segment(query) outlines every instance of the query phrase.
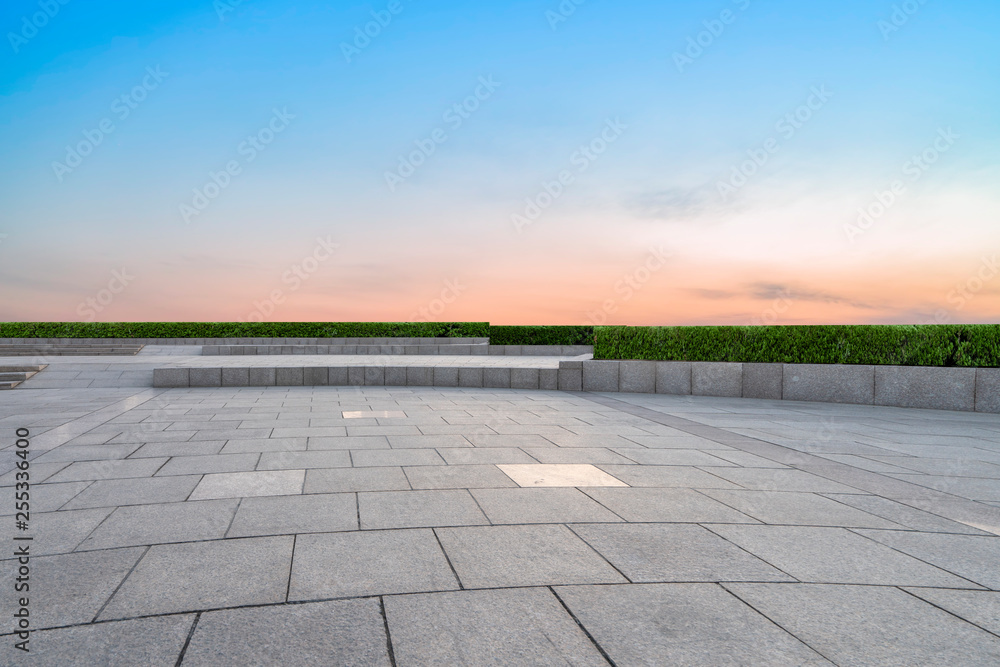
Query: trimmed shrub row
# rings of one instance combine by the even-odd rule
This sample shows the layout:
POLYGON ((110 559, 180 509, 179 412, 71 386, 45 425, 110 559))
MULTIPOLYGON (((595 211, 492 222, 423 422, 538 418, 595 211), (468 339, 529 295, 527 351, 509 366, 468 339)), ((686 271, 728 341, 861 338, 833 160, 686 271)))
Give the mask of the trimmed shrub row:
POLYGON ((452 323, 444 322, 406 323, 352 322, 265 322, 257 323, 227 322, 142 322, 131 323, 9 322, 0 324, 0 338, 234 338, 238 337, 259 338, 309 338, 440 337, 488 337, 490 328, 487 322, 452 323))
POLYGON ((879 325, 644 327, 609 326, 595 328, 594 358, 761 363, 863 364, 874 365, 1000 367, 1000 325, 879 325))
POLYGON ((490 326, 489 331, 490 344, 495 345, 594 345, 594 326, 490 326))

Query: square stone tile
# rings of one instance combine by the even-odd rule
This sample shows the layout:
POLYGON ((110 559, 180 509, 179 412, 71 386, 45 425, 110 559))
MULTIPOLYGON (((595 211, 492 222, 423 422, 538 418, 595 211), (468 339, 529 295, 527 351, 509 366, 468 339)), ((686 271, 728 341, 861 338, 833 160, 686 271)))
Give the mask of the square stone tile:
POLYGON ((708 472, 688 466, 655 466, 630 464, 626 465, 615 465, 599 464, 599 468, 630 486, 635 487, 668 487, 736 489, 741 488, 708 472))
POLYGON ((239 537, 358 530, 357 504, 354 493, 338 493, 246 498, 242 501, 226 537, 239 537))
POLYGON ((352 463, 356 467, 408 466, 423 465, 445 465, 445 462, 435 449, 405 449, 403 450, 360 450, 351 452, 352 463))
POLYGON ((458 589, 458 584, 432 530, 422 529, 301 535, 297 538, 289 596, 291 600, 349 597, 458 589))
POLYGON ((144 444, 131 454, 131 458, 164 457, 175 457, 210 455, 219 454, 227 441, 199 441, 197 442, 164 442, 144 444))
POLYGON ((468 491, 464 490, 421 490, 413 491, 360 492, 358 499, 361 529, 365 530, 395 528, 477 525, 489 523, 468 491))
POLYGON ((536 463, 534 459, 518 448, 495 448, 443 448, 438 450, 441 457, 450 465, 477 464, 496 464, 501 463, 506 464, 523 463, 527 464, 536 463))
POLYGON ((610 488, 584 487, 582 491, 629 522, 685 522, 692 523, 711 522, 758 523, 754 519, 717 501, 690 489, 676 488, 610 488))
POLYGON ((575 488, 515 488, 513 489, 473 489, 471 493, 493 524, 555 523, 584 522, 622 522, 621 518, 608 510, 575 488))
POLYGON ((616 448, 615 448, 614 451, 628 460, 637 463, 647 465, 729 466, 732 464, 704 451, 697 450, 681 449, 616 448))
MULTIPOLYGON (((80 446, 63 445, 44 453, 32 462, 31 473, 39 473, 44 469, 39 467, 44 463, 48 464, 62 462, 75 462, 99 460, 123 459, 140 447, 138 443, 132 444, 80 446)), ((6 485, 6 474, 3 479, 6 485)))
POLYGON ((407 467, 403 469, 413 489, 455 489, 516 487, 517 485, 494 465, 448 465, 446 466, 417 466, 407 467))
POLYGON ((632 461, 606 448, 575 448, 547 447, 545 448, 525 448, 524 451, 539 462, 546 464, 632 464, 632 461))
POLYGON ((385 610, 397 665, 571 665, 581 667, 597 667, 608 665, 596 648, 549 590, 542 589, 521 589, 517 590, 479 590, 386 597, 385 610))
POLYGON ((243 454, 224 454, 200 456, 177 456, 172 458, 155 473, 159 477, 170 475, 186 475, 225 472, 234 472, 253 471, 261 455, 253 452, 243 454))
POLYGON ((368 410, 367 410, 361 411, 343 411, 342 416, 346 419, 355 419, 364 418, 368 419, 377 418, 404 418, 407 416, 405 411, 368 410))
POLYGON ((265 438, 240 438, 228 439, 220 453, 226 454, 272 452, 293 451, 304 451, 307 447, 307 437, 299 437, 265 438))
POLYGON ((468 440, 476 447, 497 447, 508 448, 531 447, 552 447, 553 443, 541 435, 533 434, 525 434, 517 435, 513 434, 495 435, 480 433, 467 435, 468 440))
POLYGON ((401 467, 378 467, 376 468, 354 468, 312 469, 306 471, 306 480, 304 490, 305 494, 341 492, 409 490, 411 488, 401 467))
POLYGON ((300 665, 335 665, 347 667, 389 666, 388 646, 379 600, 366 599, 214 611, 202 615, 184 657, 184 665, 191 667, 208 667, 280 664, 290 667, 300 665))
POLYGON ((167 666, 176 664, 195 618, 194 614, 187 614, 79 626, 38 632, 31 635, 29 659, 25 660, 25 654, 13 646, 14 642, 9 640, 0 643, 0 664, 8 665, 27 664, 37 667, 63 667, 80 664, 83 655, 90 664, 106 667, 132 667, 136 665, 167 666))
POLYGON ((93 480, 150 477, 166 462, 167 458, 144 458, 136 459, 89 461, 73 463, 48 479, 48 483, 87 481, 93 480))
POLYGON ((283 452, 267 452, 261 455, 257 470, 286 470, 320 468, 351 467, 351 457, 350 452, 343 450, 329 450, 327 451, 283 452))
MULTIPOLYGON (((857 532, 880 543, 994 590, 1000 590, 1000 536, 981 536, 872 530, 858 530, 857 532)), ((971 588, 970 584, 940 587, 971 588)))
POLYGON ((79 550, 88 550, 202 540, 220 539, 224 536, 236 510, 237 500, 213 500, 209 501, 143 505, 120 507, 80 545, 79 550))
POLYGON ((926 586, 964 588, 976 588, 976 585, 933 566, 894 550, 842 528, 783 526, 709 525, 709 529, 797 579, 809 583, 822 583, 926 586))
MULTIPOLYGON (((133 548, 86 553, 73 553, 60 555, 35 557, 30 559, 29 597, 32 629, 40 629, 93 622, 95 616, 142 555, 144 550, 140 548, 133 548)), ((4 580, 10 583, 10 594, 0 597, 0 611, 6 619, 12 619, 17 607, 13 584, 17 576, 18 560, 5 560, 0 565, 4 580)), ((3 632, 13 632, 13 623, 8 621, 3 632)), ((11 540, 9 550, 13 553, 16 544, 11 540)), ((10 638, 5 638, 2 644, 7 644, 10 638)))
POLYGON ((394 449, 427 448, 470 448, 473 446, 463 436, 455 434, 456 435, 392 435, 388 436, 390 446, 394 449))
POLYGON ((624 482, 589 464, 504 464, 496 466, 522 487, 597 487, 606 486, 623 487, 627 486, 624 482))
POLYGON ((374 449, 391 449, 386 435, 379 436, 353 436, 331 437, 309 437, 307 450, 351 450, 374 449))
POLYGON ((938 665, 943 666, 996 664, 1000 659, 1000 639, 897 589, 889 587, 786 584, 727 584, 726 588, 838 665, 938 665))
POLYGON ((884 518, 905 527, 924 532, 962 533, 984 535, 988 533, 964 524, 941 517, 880 496, 844 494, 823 494, 834 500, 884 518))
POLYGON ((678 583, 674 584, 639 584, 624 586, 576 586, 555 588, 556 592, 595 640, 618 665, 711 665, 715 666, 766 665, 770 667, 809 667, 833 665, 804 644, 716 584, 678 583))
POLYGON ((298 494, 302 492, 305 474, 304 470, 281 470, 279 471, 264 471, 210 474, 205 475, 189 498, 193 500, 298 494))
POLYGON ((819 493, 860 493, 858 489, 799 470, 788 469, 738 468, 725 468, 713 469, 711 473, 748 489, 767 491, 793 491, 819 493))
POLYGON ((481 588, 555 585, 577 583, 618 583, 626 580, 592 549, 564 526, 543 525, 539 526, 490 526, 466 528, 444 528, 436 530, 441 542, 464 587, 469 588, 481 588))
POLYGON ((209 608, 277 603, 285 600, 292 555, 293 538, 289 536, 210 541, 152 546, 100 615, 100 620, 191 611, 209 608))
POLYGON ((202 477, 193 474, 192 476, 179 476, 109 480, 103 480, 94 482, 65 505, 63 509, 76 509, 159 503, 177 502, 186 500, 202 477))
POLYGON ((996 635, 1000 634, 1000 592, 986 591, 973 591, 929 588, 906 588, 908 592, 929 602, 951 613, 996 635))
POLYGON ((700 526, 680 524, 577 524, 570 528, 633 582, 754 581, 794 581, 792 578, 745 551, 700 526))
MULTIPOLYGON (((31 512, 30 535, 34 538, 30 544, 30 555, 37 556, 66 553, 73 551, 111 512, 112 508, 92 509, 37 513, 31 512)), ((12 541, 12 549, 4 552, 0 559, 11 559, 16 557, 15 552, 18 545, 12 541)))
POLYGON ((903 528, 903 526, 812 493, 709 489, 703 489, 703 493, 766 524, 774 524, 879 528, 903 528))

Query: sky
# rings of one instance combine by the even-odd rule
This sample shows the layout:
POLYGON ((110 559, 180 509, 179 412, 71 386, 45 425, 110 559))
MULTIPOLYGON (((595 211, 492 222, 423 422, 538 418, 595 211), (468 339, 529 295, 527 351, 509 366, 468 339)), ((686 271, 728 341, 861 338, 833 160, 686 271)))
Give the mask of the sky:
POLYGON ((489 321, 495 324, 734 325, 1000 323, 1000 5, 993 0, 845 0, 817 3, 786 0, 584 0, 305 2, 210 0, 10 0, 0 13, 0 321, 489 321))

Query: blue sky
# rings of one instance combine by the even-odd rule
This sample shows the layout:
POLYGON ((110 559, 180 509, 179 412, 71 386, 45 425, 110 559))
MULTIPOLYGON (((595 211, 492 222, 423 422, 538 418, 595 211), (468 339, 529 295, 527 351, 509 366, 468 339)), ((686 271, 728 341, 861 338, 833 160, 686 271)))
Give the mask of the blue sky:
POLYGON ((999 48, 995 45, 1000 7, 991 2, 687 2, 373 2, 19 2, 0 9, 5 44, 0 49, 0 194, 5 205, 0 222, 0 319, 75 320, 91 315, 79 305, 105 288, 112 271, 126 267, 136 277, 95 315, 103 320, 409 319, 455 279, 468 287, 434 319, 530 323, 746 323, 764 316, 780 323, 996 321, 1000 288, 982 267, 998 244, 999 48), (385 177, 435 132, 445 139, 393 190, 385 177), (339 249, 297 285, 281 278, 330 237, 339 249), (516 223, 545 190, 565 170, 574 180, 528 225, 516 223), (858 229, 859 207, 868 210, 895 180, 905 185, 869 228, 858 229), (915 180, 903 173, 908 160, 933 146, 942 131, 952 138, 915 180), (725 199, 718 186, 762 149, 768 158, 725 199), (671 260, 629 289, 620 282, 641 269, 653 247, 668 250, 671 260), (198 195, 234 161, 239 172, 194 216, 198 195), (374 19, 392 19, 347 59, 343 48, 374 19), (609 122, 622 129, 598 156, 580 158, 579 149, 598 140, 609 122), (102 140, 69 171, 66 150, 89 140, 102 140), (246 139, 280 126, 250 161, 246 139), (809 115, 787 137, 776 123, 795 112, 809 115), (449 109, 468 100, 475 106, 457 127, 449 109), (691 39, 705 45, 678 68, 691 39), (774 317, 776 293, 791 304, 774 317), (275 290, 283 291, 281 304, 265 305, 275 290))

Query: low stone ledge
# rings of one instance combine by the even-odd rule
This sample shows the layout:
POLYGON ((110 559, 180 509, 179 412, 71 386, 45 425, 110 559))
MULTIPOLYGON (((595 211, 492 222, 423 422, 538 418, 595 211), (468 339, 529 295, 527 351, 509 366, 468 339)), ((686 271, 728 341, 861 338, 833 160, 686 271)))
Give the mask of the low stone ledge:
POLYGON ((729 397, 742 397, 743 363, 713 362, 692 362, 691 371, 691 394, 698 396, 729 397))
POLYGON ((976 381, 976 368, 876 366, 874 404, 887 406, 943 409, 961 411, 975 411, 976 381))
POLYGON ((779 363, 743 363, 742 397, 747 398, 781 400, 783 387, 783 371, 784 365, 779 363))
POLYGON ((782 400, 789 400, 874 405, 875 366, 869 365, 785 364, 783 370, 782 400))

